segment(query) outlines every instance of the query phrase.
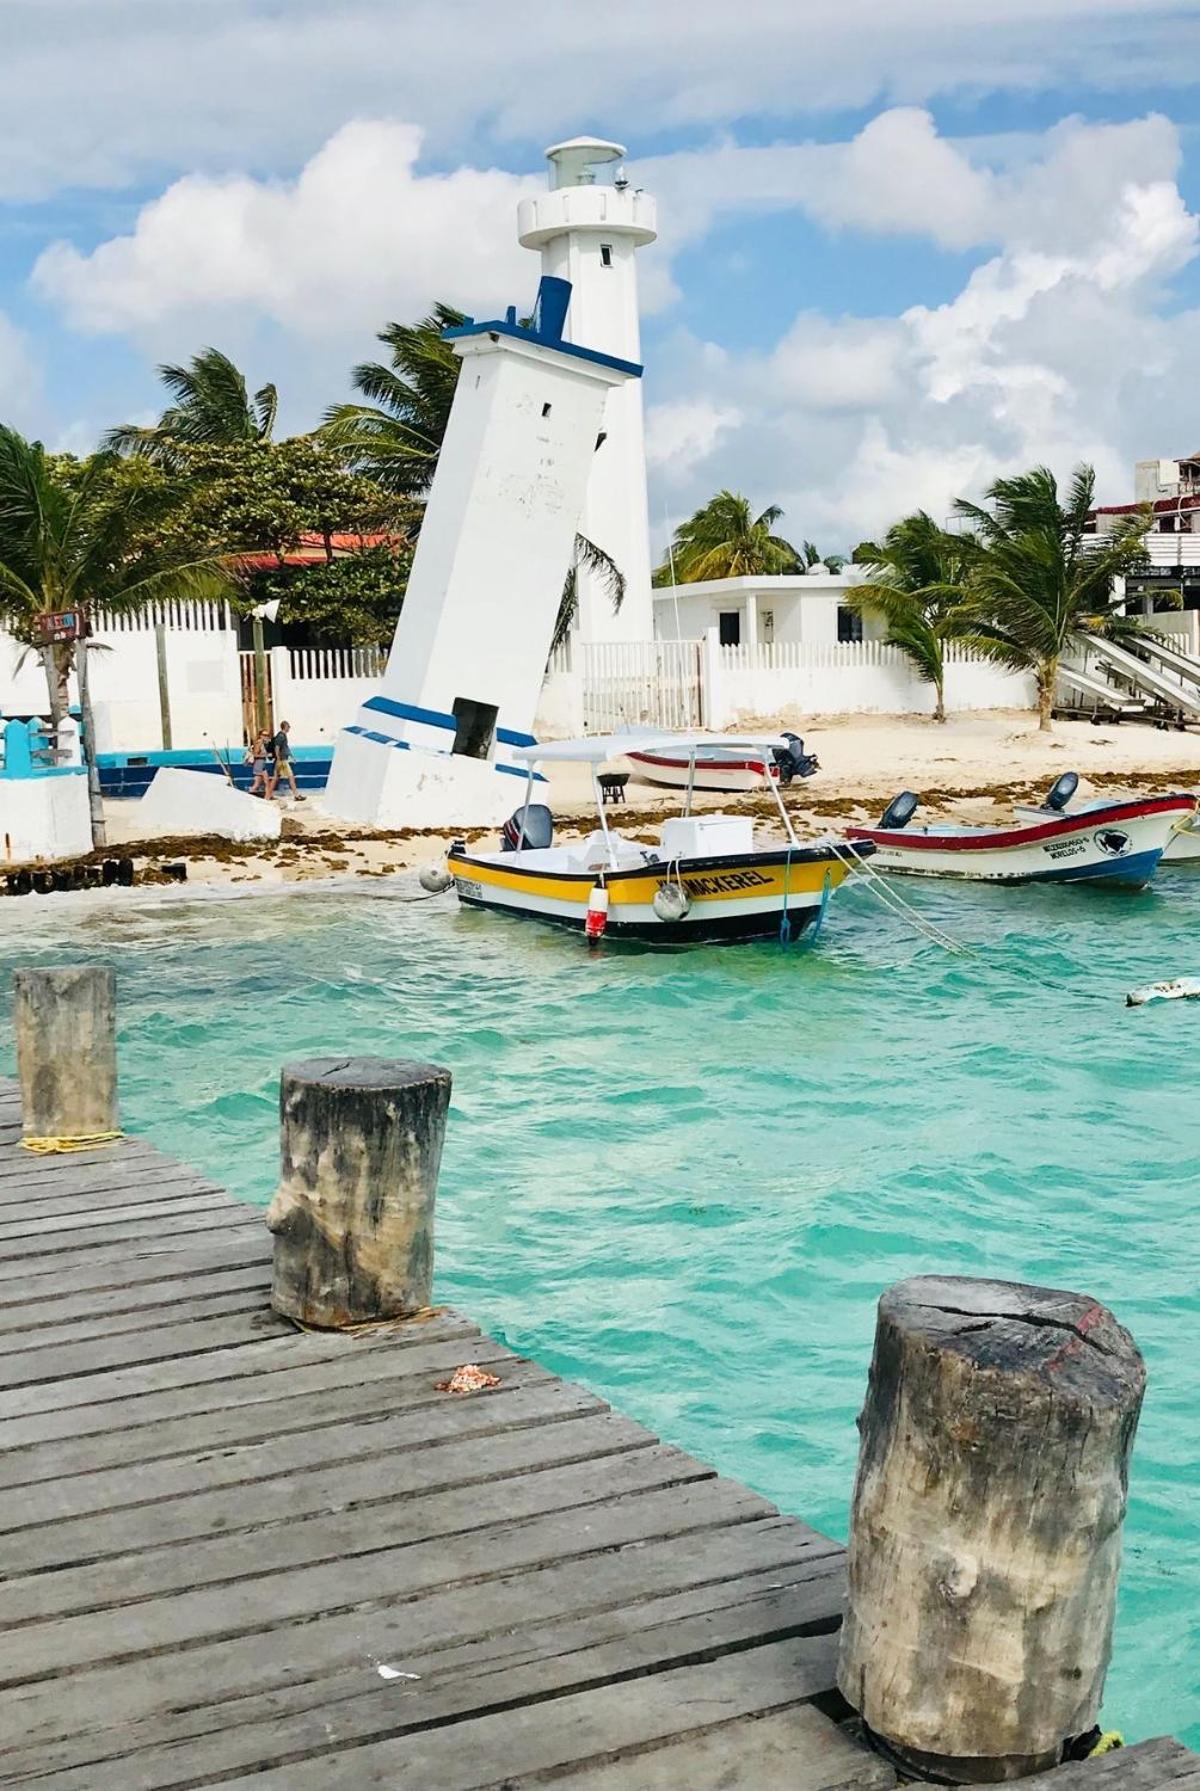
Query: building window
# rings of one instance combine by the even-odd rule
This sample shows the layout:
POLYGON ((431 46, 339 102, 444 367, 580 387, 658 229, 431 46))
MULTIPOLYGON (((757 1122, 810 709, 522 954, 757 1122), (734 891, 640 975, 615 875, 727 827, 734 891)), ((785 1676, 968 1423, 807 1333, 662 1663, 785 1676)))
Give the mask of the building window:
POLYGON ((612 245, 608 243, 601 243, 600 248, 600 253, 601 265, 605 268, 611 268, 613 264, 613 256, 612 245))
POLYGON ((741 611, 719 612, 718 618, 719 634, 719 644, 723 646, 740 646, 741 634, 741 611))
POLYGON ((837 638, 840 643, 857 643, 862 641, 863 637, 862 617, 847 605, 839 605, 837 613, 837 638))

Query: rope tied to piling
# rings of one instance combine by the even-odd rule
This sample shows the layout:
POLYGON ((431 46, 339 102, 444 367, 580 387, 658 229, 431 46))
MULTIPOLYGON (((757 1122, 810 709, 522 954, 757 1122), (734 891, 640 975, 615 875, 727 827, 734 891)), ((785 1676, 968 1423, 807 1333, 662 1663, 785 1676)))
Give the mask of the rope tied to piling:
POLYGON ((1124 1738, 1121 1732, 1114 1730, 1110 1730, 1102 1733, 1096 1743, 1091 1749, 1088 1758, 1093 1757, 1125 1747, 1124 1738))
POLYGON ((25 1137, 20 1142, 22 1148, 36 1155, 68 1154, 88 1150, 119 1141, 125 1136, 122 1130, 114 1129, 94 1133, 71 1136, 25 1137))

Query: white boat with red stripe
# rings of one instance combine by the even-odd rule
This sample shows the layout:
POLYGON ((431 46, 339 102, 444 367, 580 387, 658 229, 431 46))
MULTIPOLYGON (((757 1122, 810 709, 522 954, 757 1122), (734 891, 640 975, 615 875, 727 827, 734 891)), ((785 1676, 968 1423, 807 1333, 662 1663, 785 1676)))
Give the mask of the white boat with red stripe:
POLYGON ((668 735, 663 734, 664 748, 657 751, 653 743, 629 750, 623 755, 633 767, 639 781, 671 788, 727 793, 761 790, 765 780, 784 785, 813 775, 820 766, 816 756, 806 752, 802 738, 787 731, 780 736, 780 744, 763 753, 745 755, 714 746, 691 757, 671 748, 668 735))
POLYGON ((876 846, 875 869, 911 874, 1004 882, 1100 882, 1135 889, 1144 887, 1152 877, 1177 826, 1196 811, 1196 799, 1186 793, 1095 802, 1065 813, 1078 784, 1078 775, 1070 771, 1057 780, 1041 809, 1024 811, 1018 823, 1007 827, 974 827, 949 824, 911 825, 920 800, 913 792, 904 792, 890 804, 877 828, 848 827, 845 837, 854 842, 871 842, 876 846))

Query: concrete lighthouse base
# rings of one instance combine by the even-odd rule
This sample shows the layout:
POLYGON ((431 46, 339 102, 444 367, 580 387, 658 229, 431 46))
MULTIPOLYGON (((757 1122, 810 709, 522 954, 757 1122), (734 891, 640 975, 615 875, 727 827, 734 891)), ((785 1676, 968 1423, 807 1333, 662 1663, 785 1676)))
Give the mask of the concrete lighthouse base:
POLYGON ((381 740, 372 740, 348 729, 340 734, 323 803, 330 813, 349 822, 367 826, 439 829, 498 826, 525 800, 526 776, 488 761, 381 740))

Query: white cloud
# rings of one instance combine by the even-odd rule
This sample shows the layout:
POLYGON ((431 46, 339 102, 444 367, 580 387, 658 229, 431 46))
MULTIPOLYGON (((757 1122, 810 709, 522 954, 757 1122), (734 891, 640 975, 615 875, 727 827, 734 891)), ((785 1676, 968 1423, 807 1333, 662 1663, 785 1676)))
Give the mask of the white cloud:
MULTIPOLYGON (((1170 282, 1197 254, 1198 224, 1179 194, 1180 134, 1161 116, 1109 127, 1068 120, 1041 135, 971 141, 940 138, 928 114, 906 105, 880 115, 848 142, 747 147, 726 140, 638 165, 637 177, 659 195, 662 240, 643 260, 643 293, 662 306, 673 292, 673 256, 729 218, 760 211, 802 211, 827 230, 912 238, 974 254, 976 266, 948 301, 887 315, 886 292, 860 315, 828 316, 806 307, 768 352, 673 335, 650 360, 649 445, 655 479, 678 513, 723 484, 745 489, 755 502, 784 501, 792 530, 841 547, 918 503, 941 515, 955 496, 1014 466, 1092 459, 1110 496, 1123 496, 1134 457, 1191 446, 1194 376, 1187 326, 1171 316, 1170 282)), ((237 330, 256 320, 274 329, 282 352, 264 368, 309 399, 341 375, 345 344, 388 317, 419 315, 437 295, 478 312, 528 295, 537 263, 515 244, 515 202, 537 179, 490 167, 424 173, 415 124, 357 122, 338 131, 290 182, 251 176, 190 175, 142 208, 131 231, 85 253, 62 243, 37 265, 37 286, 78 328, 123 332, 185 352, 205 338, 237 345, 237 330)))
POLYGON ((896 108, 877 117, 833 159, 829 178, 808 197, 807 210, 826 225, 855 227, 876 233, 907 233, 925 236, 944 248, 961 249, 991 238, 994 228, 996 178, 938 135, 930 114, 915 108, 896 108))
POLYGON ((4 313, 0 311, 0 419, 12 426, 34 428, 36 421, 36 404, 41 388, 41 372, 25 336, 4 313))
POLYGON ((421 132, 410 124, 360 122, 345 126, 316 153, 293 182, 196 175, 179 180, 143 208, 131 233, 102 243, 88 255, 61 241, 44 251, 33 272, 36 289, 59 306, 73 328, 96 332, 145 331, 175 320, 220 320, 221 315, 250 311, 304 338, 342 335, 376 325, 384 318, 424 312, 434 296, 453 303, 516 302, 529 296, 536 263, 516 245, 513 221, 517 199, 534 183, 500 170, 463 168, 447 174, 417 174, 421 132))
POLYGON ((646 417, 646 448, 648 465, 661 471, 663 479, 670 483, 685 479, 710 458, 722 437, 741 422, 741 412, 732 406, 716 404, 705 398, 691 398, 651 406, 646 417))
MULTIPOLYGON (((769 354, 730 354, 703 343, 673 359, 672 383, 714 407, 738 401, 743 421, 723 435, 708 460, 672 494, 676 514, 727 483, 746 490, 755 503, 783 502, 790 530, 844 548, 918 504, 943 517, 957 494, 975 493, 1003 471, 1044 461, 1064 472, 1081 459, 1092 461, 1108 497, 1128 496, 1133 459, 1186 447, 1194 429, 1193 316, 1173 316, 1169 283, 1200 249, 1200 220, 1189 212, 1174 182, 1181 154, 1175 128, 1159 117, 1116 127, 1092 127, 1073 119, 1047 133, 1038 155, 1023 155, 973 189, 964 147, 934 144, 908 114, 900 127, 925 175, 928 194, 900 168, 891 172, 892 207, 877 228, 911 227, 936 196, 936 182, 960 197, 955 231, 975 244, 998 244, 946 304, 911 307, 901 315, 830 318, 803 311, 769 354)), ((863 207, 834 179, 827 188, 829 221, 865 223, 863 207)), ((871 125, 844 151, 843 172, 880 133, 871 125)), ((937 239, 943 226, 931 215, 925 233, 937 239)))
POLYGON ((534 0, 461 0, 451 9, 430 0, 205 0, 205 5, 164 5, 161 0, 4 0, 5 52, 0 68, 0 107, 7 127, 0 192, 25 197, 71 188, 160 182, 180 171, 281 173, 300 164, 351 116, 402 116, 422 125, 435 154, 459 153, 462 142, 538 144, 588 125, 638 138, 651 129, 711 130, 749 116, 775 119, 997 91, 1054 92, 1088 85, 1122 95, 1189 82, 1200 51, 1200 18, 1170 0, 936 0, 743 0, 733 30, 726 0, 691 0, 686 9, 636 0, 548 8, 534 0))
POLYGON ((887 404, 899 396, 903 388, 903 361, 909 338, 901 320, 844 318, 836 321, 810 311, 798 316, 763 369, 757 384, 763 397, 801 406, 810 411, 855 411, 887 404))

